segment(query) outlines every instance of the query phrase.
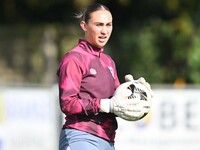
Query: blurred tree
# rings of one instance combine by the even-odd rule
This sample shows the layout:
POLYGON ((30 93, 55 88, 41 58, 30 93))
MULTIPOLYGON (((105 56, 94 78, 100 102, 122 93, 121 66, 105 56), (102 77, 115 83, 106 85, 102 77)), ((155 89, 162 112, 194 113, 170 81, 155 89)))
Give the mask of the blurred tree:
POLYGON ((200 71, 199 47, 200 1, 196 0, 143 0, 139 1, 133 0, 117 0, 113 1, 99 0, 49 0, 45 1, 37 0, 1 0, 0 3, 0 63, 1 67, 0 72, 1 76, 1 80, 18 80, 22 82, 51 83, 55 82, 55 77, 56 67, 51 68, 51 63, 56 63, 54 59, 58 62, 61 56, 75 45, 78 38, 83 36, 77 21, 73 17, 75 13, 80 11, 86 5, 92 2, 101 2, 109 7, 113 15, 113 22, 114 28, 112 36, 106 48, 106 52, 111 54, 116 62, 119 76, 121 81, 126 73, 132 73, 135 77, 144 76, 149 81, 153 83, 171 83, 175 82, 179 79, 188 83, 200 83, 199 77, 200 71), (47 54, 51 51, 54 56, 47 54))

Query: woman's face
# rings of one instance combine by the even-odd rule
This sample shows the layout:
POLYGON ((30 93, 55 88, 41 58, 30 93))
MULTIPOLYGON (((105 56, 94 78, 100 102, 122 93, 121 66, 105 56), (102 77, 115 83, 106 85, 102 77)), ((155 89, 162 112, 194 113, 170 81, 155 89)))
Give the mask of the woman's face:
POLYGON ((82 21, 80 25, 85 32, 85 39, 91 44, 99 48, 103 48, 109 39, 112 32, 112 16, 110 12, 106 10, 99 10, 90 14, 90 18, 87 23, 84 21, 82 21))

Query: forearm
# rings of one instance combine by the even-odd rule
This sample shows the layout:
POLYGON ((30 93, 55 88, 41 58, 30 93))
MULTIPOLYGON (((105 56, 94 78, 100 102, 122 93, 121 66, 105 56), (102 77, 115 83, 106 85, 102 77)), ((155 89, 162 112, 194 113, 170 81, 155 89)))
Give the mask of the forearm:
POLYGON ((85 115, 97 114, 99 112, 100 106, 100 99, 96 98, 91 99, 89 98, 79 98, 77 94, 67 95, 63 93, 65 92, 61 92, 60 95, 60 106, 63 113, 67 115, 78 115, 76 114, 85 115))

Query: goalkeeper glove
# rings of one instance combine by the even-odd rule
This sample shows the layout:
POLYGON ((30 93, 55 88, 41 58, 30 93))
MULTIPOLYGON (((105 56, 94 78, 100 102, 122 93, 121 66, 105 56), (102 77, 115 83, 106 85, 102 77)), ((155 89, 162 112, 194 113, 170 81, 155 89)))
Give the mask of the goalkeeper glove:
POLYGON ((132 99, 128 98, 132 95, 132 90, 129 88, 128 87, 133 83, 129 82, 124 82, 126 83, 121 84, 116 90, 113 97, 109 99, 101 99, 100 104, 100 112, 113 113, 118 116, 127 120, 129 120, 126 118, 133 118, 138 117, 143 115, 144 107, 144 106, 139 103, 139 97, 134 97, 134 99, 130 98, 132 99))
POLYGON ((148 89, 151 94, 151 97, 153 97, 153 92, 152 92, 150 84, 147 82, 146 81, 143 77, 141 77, 137 80, 134 80, 133 76, 130 74, 129 74, 125 76, 125 81, 128 82, 137 82, 142 84, 148 89))

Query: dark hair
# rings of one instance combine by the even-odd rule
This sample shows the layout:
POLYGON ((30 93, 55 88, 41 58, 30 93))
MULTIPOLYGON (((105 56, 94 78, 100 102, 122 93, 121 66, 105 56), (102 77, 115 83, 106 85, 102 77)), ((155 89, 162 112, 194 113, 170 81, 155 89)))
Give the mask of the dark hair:
POLYGON ((85 21, 87 23, 91 16, 89 15, 92 13, 98 10, 104 9, 110 12, 109 8, 102 4, 98 3, 93 3, 89 5, 83 10, 85 11, 82 12, 75 15, 77 16, 74 16, 82 21, 85 21))

